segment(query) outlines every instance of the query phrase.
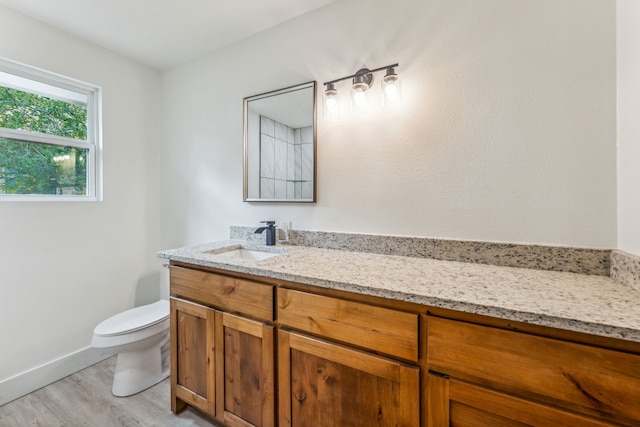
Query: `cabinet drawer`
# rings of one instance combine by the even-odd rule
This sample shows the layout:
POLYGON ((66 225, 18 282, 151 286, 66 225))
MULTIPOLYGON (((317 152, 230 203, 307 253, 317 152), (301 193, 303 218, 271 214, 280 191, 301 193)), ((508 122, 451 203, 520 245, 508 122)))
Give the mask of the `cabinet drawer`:
POLYGON ((227 312, 243 314, 250 317, 266 321, 273 321, 273 286, 247 280, 230 277, 202 271, 172 266, 170 270, 170 291, 171 295, 199 302, 227 312))
POLYGON ((563 402, 563 406, 621 421, 640 420, 640 406, 637 401, 640 394, 640 356, 591 346, 563 341, 429 316, 428 323, 427 361, 430 369, 497 389, 552 402, 563 402))
POLYGON ((280 288, 278 292, 278 321, 282 325, 377 352, 407 360, 417 362, 418 358, 418 315, 340 299, 280 288))

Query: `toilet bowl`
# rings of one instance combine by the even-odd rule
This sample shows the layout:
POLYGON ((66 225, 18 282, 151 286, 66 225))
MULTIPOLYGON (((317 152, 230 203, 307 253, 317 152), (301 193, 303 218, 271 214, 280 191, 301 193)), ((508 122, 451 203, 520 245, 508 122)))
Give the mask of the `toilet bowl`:
POLYGON ((161 300, 151 304, 137 307, 115 315, 100 323, 94 330, 92 341, 92 347, 111 353, 118 354, 112 390, 113 395, 122 397, 132 395, 148 388, 169 376, 170 370, 169 357, 170 353, 169 334, 170 322, 169 318, 170 308, 169 300, 161 300))

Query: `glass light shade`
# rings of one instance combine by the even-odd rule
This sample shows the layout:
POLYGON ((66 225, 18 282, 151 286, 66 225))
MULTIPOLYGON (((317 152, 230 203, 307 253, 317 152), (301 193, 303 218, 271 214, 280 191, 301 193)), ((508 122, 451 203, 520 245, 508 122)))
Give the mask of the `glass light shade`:
POLYGON ((381 83, 382 87, 382 101, 383 107, 394 107, 400 104, 402 97, 399 77, 398 76, 393 68, 389 67, 387 70, 387 73, 383 78, 381 83))
POLYGON ((366 112, 368 107, 368 93, 369 85, 361 80, 363 78, 356 76, 353 81, 354 81, 352 88, 352 106, 353 112, 357 114, 366 112))
POLYGON ((338 93, 333 84, 328 84, 326 89, 324 93, 324 119, 330 120, 339 118, 340 114, 338 93))

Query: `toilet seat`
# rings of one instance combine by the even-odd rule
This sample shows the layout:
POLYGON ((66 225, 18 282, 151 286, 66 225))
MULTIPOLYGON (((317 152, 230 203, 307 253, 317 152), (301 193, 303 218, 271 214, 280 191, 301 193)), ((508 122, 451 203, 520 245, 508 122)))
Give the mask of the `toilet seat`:
POLYGON ((94 330, 94 335, 102 337, 110 337, 128 334, 143 329, 148 328, 163 322, 169 318, 169 310, 170 312, 169 302, 165 300, 161 300, 151 304, 137 307, 115 315, 100 323, 94 330))

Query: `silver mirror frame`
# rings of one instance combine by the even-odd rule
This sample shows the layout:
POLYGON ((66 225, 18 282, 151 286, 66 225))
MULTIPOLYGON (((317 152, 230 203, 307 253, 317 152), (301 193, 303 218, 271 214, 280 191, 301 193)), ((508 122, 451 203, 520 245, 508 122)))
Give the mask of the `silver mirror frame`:
POLYGON ((273 202, 296 203, 315 203, 317 196, 317 93, 317 85, 316 81, 312 81, 304 83, 244 98, 243 103, 243 201, 248 202, 273 202), (305 89, 312 88, 313 97, 312 101, 313 105, 313 160, 312 165, 313 169, 312 178, 312 197, 304 199, 272 199, 249 197, 249 120, 249 104, 253 101, 269 98, 305 89))

